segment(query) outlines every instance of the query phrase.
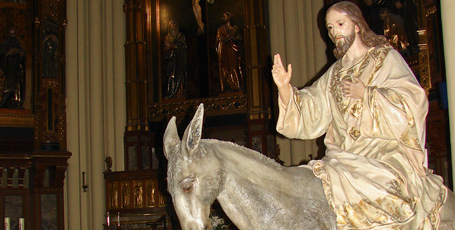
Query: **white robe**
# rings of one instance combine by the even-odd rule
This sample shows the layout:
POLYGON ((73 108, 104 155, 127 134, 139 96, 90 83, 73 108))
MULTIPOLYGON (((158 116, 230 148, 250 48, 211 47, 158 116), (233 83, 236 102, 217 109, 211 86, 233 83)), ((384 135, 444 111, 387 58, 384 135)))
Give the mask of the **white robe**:
POLYGON ((293 96, 286 106, 279 98, 279 107, 280 111, 276 130, 288 138, 313 139, 325 134, 326 156, 321 160, 309 162, 315 175, 321 179, 327 200, 337 215, 337 224, 339 229, 437 229, 440 221, 440 210, 445 200, 447 192, 440 176, 434 174, 423 166, 425 155, 425 121, 428 110, 428 101, 424 91, 399 53, 389 46, 368 49, 366 56, 352 67, 346 69, 341 66, 341 59, 331 66, 327 72, 311 86, 301 89, 293 88, 293 96), (363 99, 345 98, 341 90, 341 80, 359 77, 366 86, 366 91, 363 99))

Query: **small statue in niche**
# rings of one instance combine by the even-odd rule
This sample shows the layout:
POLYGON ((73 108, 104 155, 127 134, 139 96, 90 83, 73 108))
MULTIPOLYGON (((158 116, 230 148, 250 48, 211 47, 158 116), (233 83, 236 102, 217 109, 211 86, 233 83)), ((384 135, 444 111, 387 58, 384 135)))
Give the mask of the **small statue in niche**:
POLYGON ((122 207, 125 208, 129 207, 130 205, 130 190, 128 184, 129 183, 123 183, 122 188, 122 198, 123 196, 122 203, 122 207))
POLYGON ((58 55, 59 57, 58 47, 59 43, 58 42, 58 38, 52 33, 51 28, 48 24, 46 27, 45 25, 44 36, 45 36, 43 42, 42 51, 43 61, 42 59, 43 64, 42 73, 43 78, 57 78, 58 62, 58 55))
POLYGON ((156 206, 155 195, 155 184, 153 182, 149 182, 147 189, 147 205, 148 207, 152 207, 156 206))
POLYGON ((118 185, 115 181, 112 185, 111 192, 111 203, 110 207, 113 208, 118 208, 118 202, 119 196, 118 185))
POLYGON ((2 89, 4 99, 8 98, 7 102, 3 103, 3 100, 1 107, 4 108, 21 108, 24 102, 25 90, 25 53, 21 46, 19 39, 16 36, 16 29, 10 29, 9 32, 8 39, 1 44, 0 54, 1 56, 1 68, 3 71, 5 79, 2 89), (7 92, 8 96, 4 94, 7 92))
POLYGON ((384 35, 387 38, 392 46, 403 55, 407 48, 409 44, 407 36, 405 31, 403 22, 400 16, 391 12, 389 8, 383 8, 379 11, 379 15, 383 22, 384 35))
POLYGON ((134 191, 135 201, 135 207, 139 207, 142 206, 143 196, 142 196, 143 191, 142 184, 140 182, 136 182, 135 185, 134 191))
POLYGON ((236 25, 232 25, 231 21, 232 15, 230 12, 224 12, 222 18, 223 24, 218 29, 216 39, 216 50, 218 57, 219 72, 220 78, 221 92, 225 92, 229 89, 233 91, 241 91, 242 87, 243 77, 241 67, 241 62, 240 47, 242 39, 239 29, 236 25), (227 84, 225 88, 225 83, 227 84))
POLYGON ((168 33, 165 38, 164 43, 164 56, 167 61, 167 73, 168 83, 167 94, 166 98, 186 97, 187 91, 187 47, 185 37, 179 30, 179 27, 177 21, 171 20, 168 25, 168 33))

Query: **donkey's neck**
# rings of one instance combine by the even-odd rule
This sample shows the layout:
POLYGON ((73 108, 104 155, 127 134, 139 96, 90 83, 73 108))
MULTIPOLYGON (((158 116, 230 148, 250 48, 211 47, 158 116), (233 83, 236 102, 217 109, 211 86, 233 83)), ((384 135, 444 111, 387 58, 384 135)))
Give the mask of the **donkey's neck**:
POLYGON ((235 146, 232 148, 221 148, 216 152, 224 167, 224 183, 223 188, 217 198, 224 211, 239 229, 278 229, 283 227, 279 220, 289 218, 299 212, 305 212, 304 208, 308 206, 306 203, 314 201, 326 203, 324 195, 319 193, 315 194, 314 189, 321 186, 319 181, 312 175, 312 171, 309 169, 293 167, 284 167, 263 156, 258 153, 248 149, 235 146))
MULTIPOLYGON (((295 176, 290 172, 288 167, 284 167, 273 160, 256 151, 228 142, 218 142, 219 149, 215 151, 223 165, 223 169, 226 174, 226 179, 239 184, 238 187, 244 184, 255 187, 270 190, 277 190, 276 185, 298 187, 295 181, 295 176)), ((307 178, 298 176, 300 179, 305 180, 307 178)))

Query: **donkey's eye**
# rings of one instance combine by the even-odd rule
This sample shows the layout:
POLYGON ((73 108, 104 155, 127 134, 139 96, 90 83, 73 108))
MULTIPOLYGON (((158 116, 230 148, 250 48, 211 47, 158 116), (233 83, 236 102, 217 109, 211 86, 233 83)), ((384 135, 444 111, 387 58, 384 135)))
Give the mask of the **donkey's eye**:
POLYGON ((184 193, 188 194, 192 192, 194 185, 194 179, 189 178, 185 178, 181 183, 180 181, 180 186, 182 189, 184 193))
POLYGON ((183 187, 183 188, 184 193, 188 193, 187 194, 192 192, 193 188, 193 184, 190 184, 190 185, 183 187))

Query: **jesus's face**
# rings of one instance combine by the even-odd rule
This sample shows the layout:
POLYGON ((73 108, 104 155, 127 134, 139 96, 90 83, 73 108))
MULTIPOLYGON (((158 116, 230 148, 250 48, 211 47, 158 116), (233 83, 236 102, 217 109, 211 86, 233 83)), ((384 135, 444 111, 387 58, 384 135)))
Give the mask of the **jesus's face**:
POLYGON ((326 16, 326 24, 328 31, 329 36, 336 46, 337 50, 341 51, 342 55, 346 53, 352 45, 356 37, 356 32, 358 31, 358 27, 343 13, 339 12, 335 10, 330 10, 326 16))

